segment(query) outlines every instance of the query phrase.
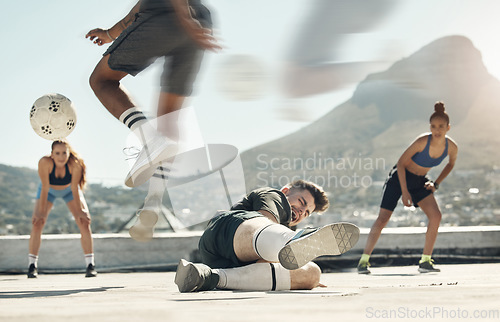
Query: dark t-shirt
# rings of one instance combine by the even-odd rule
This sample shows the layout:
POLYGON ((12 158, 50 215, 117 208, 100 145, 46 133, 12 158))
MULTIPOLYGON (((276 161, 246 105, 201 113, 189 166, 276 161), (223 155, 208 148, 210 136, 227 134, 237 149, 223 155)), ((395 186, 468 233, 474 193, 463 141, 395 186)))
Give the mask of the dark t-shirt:
POLYGON ((269 212, 276 218, 279 223, 288 227, 292 217, 291 207, 285 195, 279 190, 271 188, 260 188, 249 193, 241 200, 231 207, 231 210, 238 210, 255 211, 264 210, 269 212))
MULTIPOLYGON (((140 6, 139 12, 153 15, 162 14, 174 12, 174 8, 171 1, 163 0, 142 0, 140 6)), ((204 6, 201 2, 201 0, 189 0, 188 2, 192 10, 191 11, 193 18, 197 19, 204 28, 212 28, 212 23, 211 14, 207 7, 204 6)))
MULTIPOLYGON (((173 5, 172 5, 171 1, 163 0, 142 0, 140 6, 140 12, 155 11, 159 10, 160 11, 173 11, 174 9, 173 5)), ((201 1, 202 0, 189 0, 188 2, 190 6, 196 7, 201 6, 202 6, 201 1)))

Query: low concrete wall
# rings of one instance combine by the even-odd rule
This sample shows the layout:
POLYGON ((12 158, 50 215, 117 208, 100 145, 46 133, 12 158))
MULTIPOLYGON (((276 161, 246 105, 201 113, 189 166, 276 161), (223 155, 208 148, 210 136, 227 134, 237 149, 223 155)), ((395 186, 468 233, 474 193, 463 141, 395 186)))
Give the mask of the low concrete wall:
MULTIPOLYGON (((180 233, 157 233, 151 242, 143 243, 134 241, 127 233, 121 234, 93 234, 95 260, 98 271, 114 271, 122 269, 166 269, 170 266, 176 265, 180 258, 192 259, 202 232, 184 232, 180 233)), ((63 272, 82 271, 86 268, 79 234, 62 234, 60 235, 42 235, 42 243, 39 255, 38 267, 41 272, 63 272)), ((28 264, 28 250, 29 236, 0 236, 0 272, 23 272, 27 270, 28 264)))
MULTIPOLYGON (((434 254, 443 254, 456 252, 456 255, 472 255, 495 256, 500 256, 500 226, 476 226, 472 227, 440 227, 439 232, 434 249, 434 254)), ((387 250, 391 252, 411 252, 415 251, 422 252, 425 240, 426 227, 412 227, 408 228, 385 228, 376 246, 374 253, 378 250, 387 250)), ((361 234, 360 239, 352 252, 362 251, 368 237, 369 229, 361 229, 361 234)))
MULTIPOLYGON (((152 241, 147 243, 140 243, 133 240, 126 234, 94 234, 94 246, 96 265, 100 272, 122 270, 163 269, 172 269, 181 258, 198 261, 197 252, 197 244, 202 232, 182 232, 180 233, 157 233, 152 241)), ((482 227, 441 227, 434 251, 435 256, 476 257, 477 259, 500 260, 500 226, 486 226, 482 227)), ((82 251, 79 240, 80 235, 43 235, 38 265, 41 272, 76 272, 83 271, 85 265, 82 251)), ((421 254, 425 238, 425 228, 388 228, 383 231, 372 257, 381 256, 404 257, 413 254, 421 254)), ((7 273, 26 272, 29 236, 0 236, 0 272, 7 273)), ((365 245, 369 229, 361 229, 360 240, 352 250, 339 257, 323 257, 321 261, 330 260, 352 260, 359 257, 365 245)))

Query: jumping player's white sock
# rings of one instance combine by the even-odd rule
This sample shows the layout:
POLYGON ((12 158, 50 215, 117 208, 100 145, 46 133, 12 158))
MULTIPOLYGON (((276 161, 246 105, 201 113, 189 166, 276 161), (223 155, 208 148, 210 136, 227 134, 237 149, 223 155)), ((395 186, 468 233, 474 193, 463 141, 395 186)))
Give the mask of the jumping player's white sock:
POLYGON ((95 266, 94 258, 94 254, 92 253, 88 253, 90 254, 85 254, 85 258, 86 266, 88 266, 89 264, 93 264, 91 265, 95 266))
POLYGON ((296 233, 290 229, 282 225, 278 224, 270 224, 255 232, 253 239, 253 245, 254 249, 259 256, 263 259, 270 262, 279 262, 278 256, 279 252, 286 244, 289 241, 293 238, 296 233))
POLYGON ((120 115, 119 120, 123 123, 136 135, 143 145, 147 143, 154 136, 159 134, 148 122, 148 120, 141 110, 135 107, 133 107, 128 109, 120 115))
POLYGON ((290 271, 286 269, 278 263, 256 263, 241 267, 225 269, 214 269, 213 272, 219 275, 219 281, 217 288, 222 289, 226 289, 252 291, 269 291, 290 290, 291 284, 290 271))
POLYGON ((165 189, 166 182, 168 179, 168 177, 170 170, 168 167, 164 166, 164 162, 163 162, 161 163, 160 163, 155 172, 150 180, 150 182, 148 192, 148 196, 146 197, 154 196, 154 195, 162 197, 165 189))
POLYGON ((154 206, 153 202, 155 203, 159 202, 161 204, 166 187, 166 182, 168 179, 170 169, 162 165, 165 164, 162 162, 157 168, 155 172, 149 181, 148 193, 145 199, 145 206, 154 206))
POLYGON ((34 264, 36 268, 37 267, 38 259, 38 255, 30 254, 28 256, 29 261, 29 265, 34 264))

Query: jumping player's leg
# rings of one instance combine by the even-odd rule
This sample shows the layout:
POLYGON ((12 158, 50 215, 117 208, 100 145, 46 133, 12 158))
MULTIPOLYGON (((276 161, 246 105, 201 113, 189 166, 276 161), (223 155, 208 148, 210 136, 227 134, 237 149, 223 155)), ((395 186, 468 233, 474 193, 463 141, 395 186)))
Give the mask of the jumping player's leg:
POLYGON ((131 131, 135 133, 139 140, 144 144, 152 137, 157 134, 152 127, 148 125, 147 120, 141 110, 137 108, 131 96, 120 82, 128 73, 121 71, 110 69, 108 62, 111 54, 107 54, 101 58, 90 77, 89 82, 92 89, 97 97, 109 112, 117 119, 128 127, 131 131))
POLYGON ((149 186, 147 195, 142 208, 138 210, 136 223, 129 229, 130 236, 135 240, 141 242, 148 242, 153 238, 154 228, 158 220, 163 204, 163 198, 166 187, 166 181, 170 172, 169 165, 168 163, 164 168, 162 161, 158 167, 157 167, 155 172, 149 181, 149 186))
POLYGON ((92 89, 97 97, 105 107, 115 118, 119 119, 122 114, 128 109, 136 106, 129 94, 120 82, 128 74, 124 72, 111 69, 108 64, 110 54, 103 57, 96 66, 90 77, 89 82, 92 89))
MULTIPOLYGON (((129 231, 132 238, 137 241, 146 242, 152 239, 155 225, 158 219, 158 215, 162 204, 162 200, 166 185, 166 181, 170 172, 171 160, 168 162, 161 162, 149 180, 148 194, 145 199, 143 209, 139 210, 137 223, 133 225, 129 231)), ((180 95, 164 92, 160 92, 158 103, 157 117, 157 130, 174 142, 178 141, 179 131, 177 121, 177 116, 173 113, 181 109, 186 97, 180 95), (168 114, 168 117, 161 117, 168 114)))
POLYGON ((157 111, 158 121, 158 131, 164 135, 175 141, 178 139, 179 131, 178 127, 177 120, 171 113, 180 110, 182 107, 186 97, 178 94, 165 92, 161 92, 159 96, 158 107, 157 111), (169 114, 171 115, 168 117, 161 118, 161 116, 169 114))

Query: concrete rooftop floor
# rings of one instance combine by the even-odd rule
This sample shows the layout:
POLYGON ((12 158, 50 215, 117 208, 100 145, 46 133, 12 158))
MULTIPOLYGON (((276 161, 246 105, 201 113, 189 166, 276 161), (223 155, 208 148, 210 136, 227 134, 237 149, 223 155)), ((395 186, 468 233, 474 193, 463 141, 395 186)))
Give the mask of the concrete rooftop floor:
POLYGON ((0 321, 174 321, 313 321, 403 321, 424 319, 430 321, 500 321, 500 263, 480 264, 438 265, 442 273, 420 274, 415 266, 373 267, 371 275, 359 275, 353 270, 328 273, 323 273, 321 282, 328 286, 310 291, 267 292, 215 291, 183 294, 179 293, 173 281, 176 272, 101 273, 95 278, 84 278, 83 274, 42 274, 36 279, 27 279, 25 275, 0 275, 0 321))

